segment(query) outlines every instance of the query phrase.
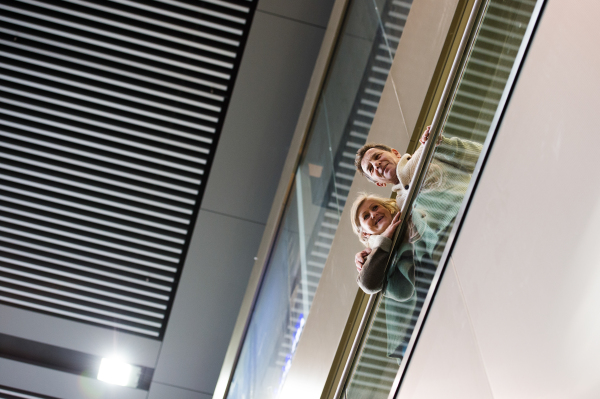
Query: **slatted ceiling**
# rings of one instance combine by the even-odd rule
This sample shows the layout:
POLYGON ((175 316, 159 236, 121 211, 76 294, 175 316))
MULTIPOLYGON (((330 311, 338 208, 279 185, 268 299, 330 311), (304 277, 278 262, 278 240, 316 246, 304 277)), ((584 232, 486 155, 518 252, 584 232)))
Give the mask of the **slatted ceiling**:
POLYGON ((216 144, 255 5, 248 0, 160 1, 153 2, 122 0, 107 1, 67 0, 60 2, 34 0, 12 1, 0 1, 0 244, 0 302, 76 320, 159 338, 164 329, 216 144))
POLYGON ((31 392, 6 386, 0 386, 0 397, 3 399, 57 399, 59 398, 52 397, 31 392))
MULTIPOLYGON (((86 1, 66 1, 82 6, 81 11, 74 10, 75 7, 64 7, 33 0, 20 0, 21 2, 38 7, 46 11, 45 21, 95 34, 108 39, 115 39, 142 47, 160 50, 166 53, 179 56, 229 69, 233 68, 233 63, 205 56, 190 51, 180 50, 172 45, 183 45, 230 58, 235 58, 236 53, 198 43, 175 36, 162 34, 152 29, 147 29, 128 23, 121 23, 109 16, 121 16, 136 20, 136 15, 132 13, 119 13, 107 7, 102 7, 86 1), (90 13, 92 11, 106 13, 108 18, 99 17, 97 13, 90 13), (54 16, 54 12, 59 13, 60 17, 54 16), (102 28, 94 27, 97 22, 102 28), (136 34, 144 35, 143 39, 138 36, 136 34), (162 45, 162 41, 169 45, 162 45), (116 28, 110 30, 106 27, 116 28), (89 7, 93 10, 82 8, 89 7)), ((144 53, 138 50, 133 50, 138 56, 149 59, 156 58, 164 62, 182 66, 194 70, 201 71, 206 74, 226 79, 231 77, 228 73, 195 66, 189 63, 174 61, 167 61, 163 57, 144 53)), ((86 38, 76 38, 74 34, 64 33, 64 35, 74 39, 92 43, 124 52, 128 49, 122 45, 101 42, 96 39, 86 38)), ((5 5, 1 8, 29 17, 36 18, 43 17, 39 12, 31 11, 5 5)), ((238 29, 231 29, 218 24, 203 22, 207 26, 237 34, 243 32, 238 29)), ((34 23, 21 22, 24 26, 28 26, 49 32, 57 32, 51 27, 40 27, 34 23)), ((156 28, 155 22, 160 22, 146 18, 141 18, 136 21, 142 21, 150 27, 156 28)), ((196 23, 203 24, 199 19, 196 23)), ((154 11, 158 11, 155 7, 154 11)))

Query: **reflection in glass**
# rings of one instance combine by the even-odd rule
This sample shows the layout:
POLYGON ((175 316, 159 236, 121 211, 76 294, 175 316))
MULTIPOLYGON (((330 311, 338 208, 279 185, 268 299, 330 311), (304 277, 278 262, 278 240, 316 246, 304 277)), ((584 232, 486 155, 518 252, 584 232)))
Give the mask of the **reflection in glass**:
POLYGON ((488 134, 519 50, 535 4, 532 0, 491 0, 483 4, 481 22, 472 42, 468 58, 464 62, 463 73, 456 87, 453 99, 447 110, 442 124, 443 140, 436 149, 431 163, 425 169, 425 177, 412 207, 412 212, 406 233, 393 253, 388 267, 386 285, 379 296, 345 386, 343 398, 387 398, 430 286, 470 181, 480 149, 488 134), (408 300, 398 301, 394 278, 401 270, 414 287, 414 293, 408 300))
POLYGON ((410 8, 412 0, 350 0, 340 36, 313 118, 309 134, 268 264, 228 394, 229 399, 267 399, 276 397, 286 377, 314 297, 355 173, 353 162, 355 151, 364 144, 378 105, 410 8))

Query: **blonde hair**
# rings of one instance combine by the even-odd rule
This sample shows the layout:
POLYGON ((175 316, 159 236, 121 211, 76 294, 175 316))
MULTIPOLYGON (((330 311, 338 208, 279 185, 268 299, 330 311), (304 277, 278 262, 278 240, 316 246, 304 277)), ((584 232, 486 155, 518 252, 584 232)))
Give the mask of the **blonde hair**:
POLYGON ((353 230, 361 242, 366 246, 368 246, 368 236, 364 236, 362 227, 359 220, 358 210, 366 200, 374 200, 389 211, 393 217, 399 210, 395 199, 381 197, 376 195, 365 193, 360 193, 352 205, 351 210, 351 222, 353 230))

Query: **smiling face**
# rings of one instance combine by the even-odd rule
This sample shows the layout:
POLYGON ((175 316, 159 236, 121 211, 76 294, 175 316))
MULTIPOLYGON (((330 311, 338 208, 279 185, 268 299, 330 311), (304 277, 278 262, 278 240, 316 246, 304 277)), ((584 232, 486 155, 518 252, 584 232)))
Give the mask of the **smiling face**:
POLYGON ((390 224, 392 220, 392 215, 390 211, 376 200, 370 199, 366 199, 358 209, 357 216, 363 232, 370 235, 373 234, 377 235, 383 233, 390 224))
POLYGON ((361 162, 361 167, 364 173, 369 176, 371 180, 379 186, 384 186, 388 183, 393 184, 398 184, 399 181, 396 172, 396 167, 401 157, 399 153, 394 149, 387 151, 377 148, 370 148, 365 154, 361 162))

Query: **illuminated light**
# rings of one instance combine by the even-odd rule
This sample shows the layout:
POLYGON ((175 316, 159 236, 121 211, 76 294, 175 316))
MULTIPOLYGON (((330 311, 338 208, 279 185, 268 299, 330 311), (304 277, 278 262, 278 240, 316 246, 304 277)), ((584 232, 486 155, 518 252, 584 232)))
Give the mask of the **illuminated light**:
POLYGON ((138 381, 139 379, 139 368, 133 366, 114 358, 103 358, 101 361, 97 379, 108 383, 123 386, 137 387, 138 381), (135 369, 138 369, 136 374, 135 369))

